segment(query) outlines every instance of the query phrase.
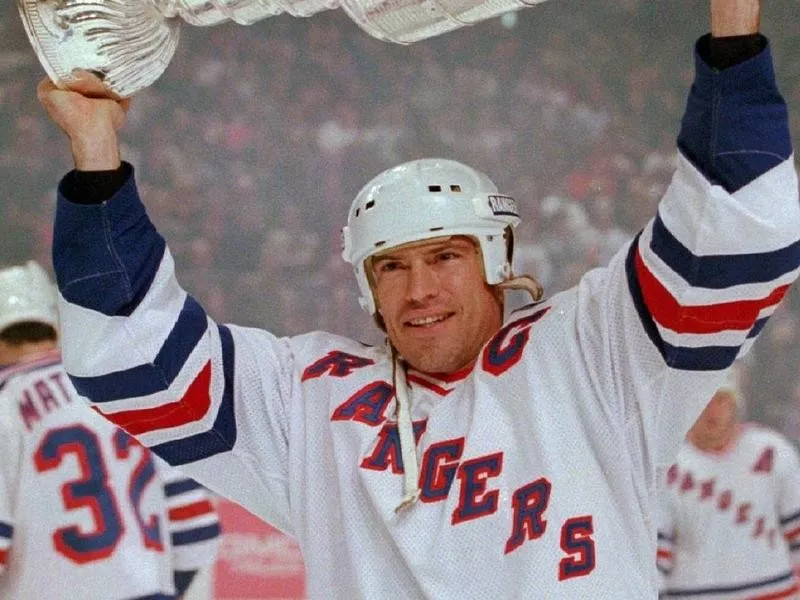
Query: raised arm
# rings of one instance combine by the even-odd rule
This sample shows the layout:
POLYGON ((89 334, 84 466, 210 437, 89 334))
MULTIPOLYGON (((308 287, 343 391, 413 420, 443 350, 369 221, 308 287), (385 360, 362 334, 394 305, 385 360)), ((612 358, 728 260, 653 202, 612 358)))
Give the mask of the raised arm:
POLYGON ((615 257, 599 286, 591 273, 584 287, 586 299, 601 296, 604 300, 588 307, 587 335, 597 356, 608 356, 609 382, 615 382, 604 390, 604 397, 621 399, 626 421, 641 427, 643 435, 637 442, 656 464, 669 465, 683 437, 738 356, 746 353, 798 275, 800 260, 800 211, 787 108, 776 83, 769 44, 759 32, 760 4, 753 0, 711 0, 711 21, 714 34, 702 37, 696 45, 696 73, 678 136, 677 170, 654 218, 636 238, 626 254, 615 257))
POLYGON ((760 0, 711 0, 711 35, 716 38, 747 35, 760 33, 760 0))
POLYGON ((39 100, 55 123, 68 135, 76 168, 60 181, 53 242, 53 263, 59 288, 64 366, 79 393, 93 403, 98 412, 136 437, 172 465, 176 465, 209 488, 231 498, 283 530, 290 528, 287 485, 287 423, 285 415, 292 375, 292 359, 286 343, 265 332, 243 331, 216 323, 178 283, 170 249, 149 218, 138 193, 133 166, 121 160, 117 133, 124 123, 128 102, 108 97, 97 79, 88 75, 69 91, 59 90, 46 81, 39 84, 39 100), (257 439, 242 443, 243 431, 259 431, 257 439), (247 384, 241 380, 241 372, 248 375, 247 384))

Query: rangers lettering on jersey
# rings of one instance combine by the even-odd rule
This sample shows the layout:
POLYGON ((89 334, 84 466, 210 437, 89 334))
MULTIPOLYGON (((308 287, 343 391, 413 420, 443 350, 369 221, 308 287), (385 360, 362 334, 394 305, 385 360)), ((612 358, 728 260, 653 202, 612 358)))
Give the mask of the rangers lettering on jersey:
MULTIPOLYGON (((449 495, 453 482, 458 481, 458 504, 452 513, 451 524, 456 525, 473 519, 490 516, 497 512, 499 490, 489 483, 502 472, 503 451, 467 459, 463 458, 464 438, 450 440, 432 441, 422 456, 420 477, 421 501, 428 503, 444 501, 449 495)), ((397 424, 386 422, 385 408, 394 391, 388 382, 375 382, 366 386, 335 409, 331 421, 353 421, 372 427, 381 426, 374 449, 360 463, 361 468, 379 471, 390 471, 396 476, 404 473, 397 424)), ((546 530, 547 522, 544 517, 549 502, 551 483, 541 476, 509 494, 513 509, 512 533, 505 545, 505 554, 517 549, 526 541, 539 539, 546 530)), ((583 516, 576 522, 571 518, 562 526, 561 547, 569 555, 560 579, 589 575, 594 567, 594 542, 591 536, 591 516, 583 516), (583 558, 575 559, 573 553, 577 553, 583 558)), ((527 340, 527 327, 516 334, 504 352, 496 351, 512 330, 530 325, 547 311, 539 311, 533 316, 515 321, 498 334, 486 353, 494 357, 491 372, 496 375, 517 360, 527 340)), ((372 365, 374 361, 339 351, 333 351, 304 370, 304 374, 315 373, 324 365, 321 376, 345 377, 359 368, 372 365)), ((427 421, 413 423, 417 443, 426 430, 427 421)))

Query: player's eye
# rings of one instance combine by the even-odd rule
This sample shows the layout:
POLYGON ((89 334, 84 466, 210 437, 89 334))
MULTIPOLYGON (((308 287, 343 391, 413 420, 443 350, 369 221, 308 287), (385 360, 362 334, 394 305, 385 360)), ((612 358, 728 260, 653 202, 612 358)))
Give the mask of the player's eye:
POLYGON ((441 252, 436 255, 436 261, 442 262, 449 261, 460 257, 460 253, 453 251, 450 250, 441 252))
POLYGON ((388 260, 386 261, 381 261, 378 266, 378 272, 382 274, 384 273, 388 273, 400 270, 402 267, 401 261, 394 261, 388 260))

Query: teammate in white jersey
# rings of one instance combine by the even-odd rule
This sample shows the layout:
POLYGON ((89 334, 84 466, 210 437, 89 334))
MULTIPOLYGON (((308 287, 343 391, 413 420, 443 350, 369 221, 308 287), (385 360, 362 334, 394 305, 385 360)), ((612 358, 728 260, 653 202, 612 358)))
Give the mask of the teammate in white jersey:
POLYGON ((62 366, 57 344, 57 298, 55 288, 39 264, 33 262, 0 270, 0 518, 0 598, 18 600, 62 598, 94 600, 171 599, 182 597, 198 569, 214 562, 219 542, 219 520, 208 491, 161 461, 122 430, 96 414, 79 399, 62 366))
POLYGON ((53 120, 68 133, 76 168, 60 182, 53 253, 64 315, 66 367, 75 386, 111 420, 126 428, 164 458, 298 539, 305 559, 309 594, 315 598, 448 598, 645 599, 657 595, 655 520, 657 472, 671 464, 683 438, 736 357, 746 350, 797 276, 800 259, 800 207, 785 105, 776 87, 767 40, 760 35, 757 0, 711 0, 712 32, 697 44, 697 73, 679 138, 678 169, 653 221, 607 267, 589 272, 575 288, 516 312, 503 324, 503 287, 521 285, 540 295, 530 279, 515 278, 509 269, 513 230, 519 220, 514 199, 499 193, 487 177, 464 165, 440 159, 414 161, 381 174, 357 195, 344 230, 344 257, 353 265, 364 305, 388 335, 388 347, 370 347, 322 331, 280 339, 265 331, 218 324, 178 285, 170 252, 145 213, 130 165, 120 161, 118 132, 128 103, 104 97, 100 83, 86 76, 76 91, 57 90, 45 79, 39 97, 53 120))
POLYGON ((658 566, 663 575, 663 598, 738 600, 796 598, 800 592, 795 570, 800 564, 800 461, 793 445, 776 431, 753 424, 742 424, 739 419, 742 397, 734 381, 719 389, 690 431, 676 461, 667 471, 659 530, 658 566))

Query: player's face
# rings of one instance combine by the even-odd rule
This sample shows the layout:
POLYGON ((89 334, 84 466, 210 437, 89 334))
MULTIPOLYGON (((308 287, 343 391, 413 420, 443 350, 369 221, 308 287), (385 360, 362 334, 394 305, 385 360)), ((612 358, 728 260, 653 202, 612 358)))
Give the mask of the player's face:
POLYGON ((702 447, 717 449, 721 448, 729 441, 737 423, 737 409, 735 397, 729 391, 718 391, 712 398, 693 427, 691 433, 692 439, 702 447))
POLYGON ((481 256, 477 244, 468 236, 456 236, 434 239, 398 247, 376 256, 372 261, 371 270, 374 295, 390 340, 410 365, 419 370, 431 373, 450 373, 470 365, 476 358, 481 348, 502 326, 502 310, 501 293, 487 285, 484 279, 481 256))

